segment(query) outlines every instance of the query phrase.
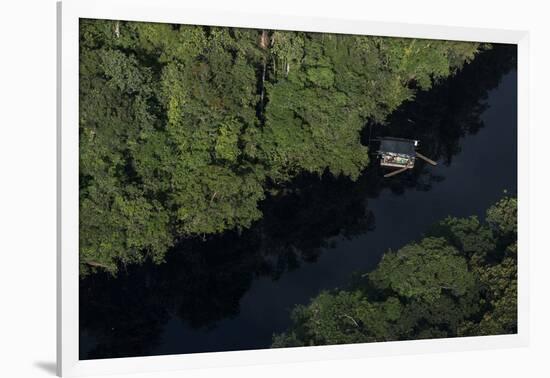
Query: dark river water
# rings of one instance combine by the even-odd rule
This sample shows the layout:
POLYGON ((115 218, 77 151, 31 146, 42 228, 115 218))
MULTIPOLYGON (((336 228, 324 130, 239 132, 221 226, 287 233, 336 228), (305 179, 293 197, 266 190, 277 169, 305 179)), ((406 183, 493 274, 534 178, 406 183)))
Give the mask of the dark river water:
POLYGON ((385 125, 372 125, 365 128, 365 145, 376 136, 396 136, 420 139, 420 152, 438 161, 438 166, 434 167, 420 163, 411 171, 386 180, 375 159, 356 183, 344 178, 302 176, 262 203, 263 219, 243 233, 230 232, 205 240, 187 240, 169 252, 166 263, 158 266, 150 264, 129 268, 114 278, 106 274, 97 274, 80 281, 80 359, 89 359, 269 348, 273 334, 284 331, 290 324, 289 314, 295 304, 305 304, 321 291, 346 286, 354 272, 374 269, 384 252, 418 239, 436 222, 447 216, 484 216, 485 210, 502 196, 504 191, 515 194, 517 189, 517 83, 515 46, 495 45, 493 49, 480 55, 455 76, 436 85, 429 91, 418 93, 414 101, 403 105, 385 125))

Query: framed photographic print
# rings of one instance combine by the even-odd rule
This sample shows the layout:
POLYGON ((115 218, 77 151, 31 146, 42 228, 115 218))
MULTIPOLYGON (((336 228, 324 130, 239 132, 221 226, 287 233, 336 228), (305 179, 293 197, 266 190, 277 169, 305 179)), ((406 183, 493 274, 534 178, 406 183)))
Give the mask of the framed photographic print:
POLYGON ((380 23, 362 21, 185 9, 177 1, 113 0, 109 1, 64 1, 58 5, 58 173, 58 373, 64 376, 149 371, 426 352, 519 346, 527 343, 527 106, 527 32, 380 23))

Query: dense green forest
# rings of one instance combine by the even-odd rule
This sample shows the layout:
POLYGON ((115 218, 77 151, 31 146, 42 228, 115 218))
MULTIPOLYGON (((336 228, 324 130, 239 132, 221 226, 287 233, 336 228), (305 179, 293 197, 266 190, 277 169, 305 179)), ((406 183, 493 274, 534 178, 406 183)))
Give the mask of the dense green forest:
POLYGON ((465 336, 517 333, 517 198, 505 197, 487 210, 485 222, 481 222, 477 217, 461 218, 448 217, 427 232, 423 239, 406 245, 397 251, 388 251, 374 271, 365 274, 357 273, 348 288, 322 292, 306 306, 298 305, 292 312, 293 325, 287 332, 273 336, 273 347, 302 346, 465 336))
POLYGON ((366 122, 383 123, 399 105, 460 69, 486 46, 475 43, 194 26, 98 20, 80 20, 80 243, 81 271, 84 275, 97 269, 116 273, 120 266, 150 261, 163 262, 167 250, 180 240, 247 228, 262 217, 258 204, 270 193, 276 193, 284 185, 301 173, 328 174, 356 179, 369 162, 368 148, 361 143, 360 136, 366 122))

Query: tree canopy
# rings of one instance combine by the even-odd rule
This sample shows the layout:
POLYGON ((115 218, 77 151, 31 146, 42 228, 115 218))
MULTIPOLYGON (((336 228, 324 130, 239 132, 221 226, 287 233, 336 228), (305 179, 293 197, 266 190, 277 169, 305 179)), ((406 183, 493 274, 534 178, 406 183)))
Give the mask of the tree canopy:
POLYGON ((472 59, 483 46, 477 43, 213 27, 82 19, 80 26, 80 238, 81 270, 84 274, 99 269, 115 273, 120 265, 140 263, 146 259, 161 262, 170 246, 182 238, 199 237, 249 227, 262 216, 258 206, 270 190, 278 188, 302 173, 341 175, 356 179, 369 162, 368 149, 360 142, 360 132, 367 121, 383 122, 401 103, 414 97, 417 90, 430 88, 437 81, 451 75, 472 59))
MULTIPOLYGON (((312 278, 307 272, 323 265, 331 254, 341 250, 340 237, 356 241, 363 235, 368 246, 378 233, 384 234, 383 219, 392 212, 377 205, 390 190, 393 196, 407 197, 412 192, 438 187, 441 180, 453 177, 446 169, 436 171, 420 163, 406 175, 384 180, 378 164, 372 164, 354 181, 345 176, 334 176, 326 171, 322 177, 305 173, 276 188, 270 185, 269 194, 258 204, 263 217, 247 229, 230 231, 202 237, 193 237, 178 241, 165 256, 166 263, 156 264, 151 260, 119 268, 115 278, 107 271, 85 276, 80 283, 80 318, 81 338, 80 359, 145 356, 164 351, 164 330, 176 323, 196 336, 203 335, 199 340, 195 337, 184 337, 170 353, 206 352, 247 348, 263 348, 272 344, 271 333, 281 331, 281 324, 289 324, 288 309, 296 303, 305 303, 318 292, 319 277, 308 280, 300 290, 271 299, 281 305, 254 324, 261 324, 263 331, 253 332, 248 323, 240 322, 261 307, 264 301, 247 308, 246 301, 271 286, 278 287, 299 274, 312 278), (228 335, 232 332, 241 335, 237 343, 228 335)), ((405 103, 390 115, 386 125, 373 127, 374 136, 388 134, 421 139, 423 152, 443 164, 448 163, 475 137, 462 138, 492 124, 483 125, 484 113, 490 98, 486 96, 513 67, 515 62, 515 45, 494 45, 492 49, 480 54, 454 76, 438 83, 431 90, 416 92, 414 100, 405 103)), ((470 236, 467 249, 471 255, 478 250, 494 250, 494 239, 482 236, 476 242, 478 226, 487 224, 480 217, 476 223, 460 218, 449 218, 452 222, 465 221, 460 234, 470 236)), ((506 318, 495 312, 491 318, 500 323, 506 318)), ((452 246, 461 251, 461 238, 452 241, 452 246)), ((444 229, 437 233, 431 230, 429 236, 439 238, 444 229)), ((370 126, 363 129, 363 138, 369 135, 370 126)), ((449 212, 456 205, 449 203, 449 212)), ((373 250, 367 255, 378 256, 373 250)), ((417 224, 412 229, 422 231, 417 224)), ((341 256, 342 262, 350 257, 341 256)), ((514 315, 513 306, 508 313, 514 315)))
POLYGON ((388 251, 374 271, 358 275, 348 288, 322 292, 306 306, 298 305, 292 312, 292 326, 285 333, 273 335, 273 347, 299 346, 462 336, 517 333, 517 198, 505 197, 487 210, 485 222, 481 222, 475 217, 458 219, 450 217, 442 221, 430 230, 423 239, 406 245, 396 252, 388 251))

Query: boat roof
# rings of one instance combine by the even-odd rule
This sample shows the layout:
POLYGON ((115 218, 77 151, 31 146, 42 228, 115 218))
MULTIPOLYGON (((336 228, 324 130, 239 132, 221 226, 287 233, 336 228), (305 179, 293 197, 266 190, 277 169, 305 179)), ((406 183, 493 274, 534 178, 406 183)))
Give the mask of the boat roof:
POLYGON ((379 150, 383 153, 393 153, 404 154, 412 156, 416 155, 415 154, 415 140, 406 139, 400 138, 386 137, 384 138, 380 138, 380 146, 379 150))

